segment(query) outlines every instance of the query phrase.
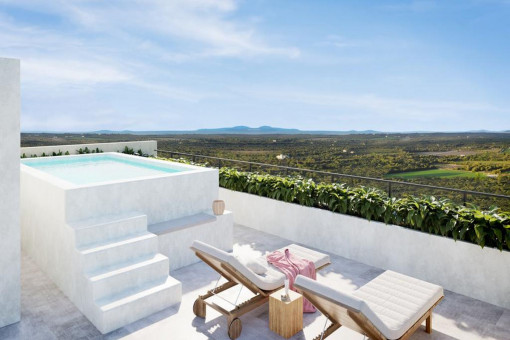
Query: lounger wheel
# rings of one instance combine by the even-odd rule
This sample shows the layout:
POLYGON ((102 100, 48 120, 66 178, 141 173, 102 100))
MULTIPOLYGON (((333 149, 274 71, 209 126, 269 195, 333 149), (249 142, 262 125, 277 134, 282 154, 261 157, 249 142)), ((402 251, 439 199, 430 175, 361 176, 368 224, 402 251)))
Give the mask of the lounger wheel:
POLYGON ((193 307, 193 311, 196 316, 201 318, 205 318, 206 314, 206 305, 202 298, 197 298, 194 303, 193 307))
POLYGON ((233 340, 239 337, 241 333, 242 329, 242 324, 240 319, 238 318, 234 318, 230 323, 228 331, 229 338, 233 340))

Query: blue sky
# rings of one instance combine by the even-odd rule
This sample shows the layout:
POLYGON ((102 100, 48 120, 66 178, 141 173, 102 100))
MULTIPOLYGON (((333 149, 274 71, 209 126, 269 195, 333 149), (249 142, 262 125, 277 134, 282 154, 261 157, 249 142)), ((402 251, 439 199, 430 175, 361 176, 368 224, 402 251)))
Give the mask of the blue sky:
POLYGON ((494 130, 510 129, 510 0, 392 1, 162 0, 56 1, 0 0, 0 56, 20 58, 22 62, 22 131, 64 131, 119 130, 183 130, 241 125, 256 126, 264 125, 311 130, 458 131, 483 129, 494 130))

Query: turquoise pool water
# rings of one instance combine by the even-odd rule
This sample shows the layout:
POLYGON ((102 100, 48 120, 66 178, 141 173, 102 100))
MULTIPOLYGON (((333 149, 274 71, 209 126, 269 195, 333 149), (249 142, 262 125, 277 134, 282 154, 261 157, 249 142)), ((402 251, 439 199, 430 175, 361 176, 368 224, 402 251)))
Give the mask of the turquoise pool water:
POLYGON ((61 156, 48 158, 26 159, 21 160, 22 164, 29 166, 76 185, 81 185, 123 180, 135 179, 142 177, 153 176, 186 171, 186 170, 172 168, 170 164, 168 165, 150 161, 144 158, 138 157, 128 158, 111 154, 96 154, 97 155, 61 156))

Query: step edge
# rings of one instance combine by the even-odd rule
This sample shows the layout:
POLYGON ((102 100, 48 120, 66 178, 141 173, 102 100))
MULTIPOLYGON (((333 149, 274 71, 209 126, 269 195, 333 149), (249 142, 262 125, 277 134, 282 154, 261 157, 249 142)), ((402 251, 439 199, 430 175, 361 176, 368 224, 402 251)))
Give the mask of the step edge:
POLYGON ((129 271, 141 268, 145 266, 155 265, 161 262, 169 261, 168 257, 165 256, 157 252, 155 255, 143 260, 139 261, 131 261, 120 264, 116 269, 108 270, 108 268, 103 270, 98 270, 103 273, 95 273, 93 272, 85 273, 86 277, 93 283, 111 277, 122 274, 129 271), (132 264, 126 264, 130 262, 132 264))
POLYGON ((91 253, 102 251, 127 244, 134 243, 141 241, 148 240, 155 238, 157 238, 157 236, 147 231, 143 231, 145 232, 130 234, 124 237, 120 238, 113 239, 107 242, 102 242, 94 244, 94 246, 90 247, 82 247, 76 249, 83 255, 93 254, 91 253))
POLYGON ((106 297, 101 299, 95 300, 97 307, 103 312, 107 312, 113 309, 130 303, 151 295, 162 291, 166 289, 174 288, 175 286, 182 285, 182 283, 169 275, 168 275, 164 282, 157 280, 149 283, 142 289, 131 294, 127 292, 118 294, 119 298, 111 297, 106 297))
POLYGON ((131 214, 125 213, 126 217, 120 217, 123 215, 113 215, 118 217, 110 220, 102 221, 90 224, 85 224, 86 220, 92 220, 92 218, 88 219, 81 220, 68 223, 70 227, 76 230, 82 230, 102 226, 108 224, 112 224, 120 222, 133 220, 136 219, 146 219, 148 215, 141 213, 135 213, 131 214), (86 225, 80 225, 82 223, 86 225))

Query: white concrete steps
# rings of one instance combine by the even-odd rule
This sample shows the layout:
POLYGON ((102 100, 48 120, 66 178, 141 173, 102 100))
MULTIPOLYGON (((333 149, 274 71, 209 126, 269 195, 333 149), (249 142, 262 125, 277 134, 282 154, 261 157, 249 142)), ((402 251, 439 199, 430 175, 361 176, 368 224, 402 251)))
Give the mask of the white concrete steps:
POLYGON ((217 216, 205 213, 200 213, 186 216, 149 225, 148 228, 149 232, 158 235, 159 252, 170 259, 170 271, 201 261, 188 246, 195 240, 201 240, 223 250, 231 250, 233 242, 233 214, 229 211, 225 211, 223 215, 217 216))
POLYGON ((128 214, 113 215, 79 221, 69 225, 75 230, 75 244, 86 290, 87 307, 84 312, 99 330, 104 334, 161 310, 179 302, 181 298, 181 283, 169 276, 169 258, 159 253, 157 236, 147 231, 147 216, 137 213, 128 214))
POLYGON ((75 240, 77 248, 82 248, 90 246, 94 244, 108 240, 120 238, 127 235, 140 233, 147 231, 147 216, 139 213, 126 213, 124 214, 112 215, 96 218, 83 220, 75 222, 70 225, 75 231, 75 240))
POLYGON ((143 286, 149 283, 168 276, 169 268, 169 259, 162 254, 156 253, 157 254, 147 257, 138 258, 135 262, 129 262, 109 267, 89 274, 89 279, 91 284, 93 300, 99 300, 109 296, 118 294, 134 287, 138 287, 143 286))
POLYGON ((129 236, 124 238, 111 241, 108 243, 101 243, 80 251, 82 259, 82 268, 85 273, 93 272, 102 268, 125 262, 132 261, 138 258, 158 253, 158 241, 157 236, 151 233, 145 232, 143 233, 129 236))
POLYGON ((166 308, 180 302, 182 293, 182 287, 180 282, 169 276, 165 280, 152 283, 146 285, 133 291, 129 291, 113 297, 106 298, 96 301, 102 316, 98 329, 104 334, 109 332, 166 308))

